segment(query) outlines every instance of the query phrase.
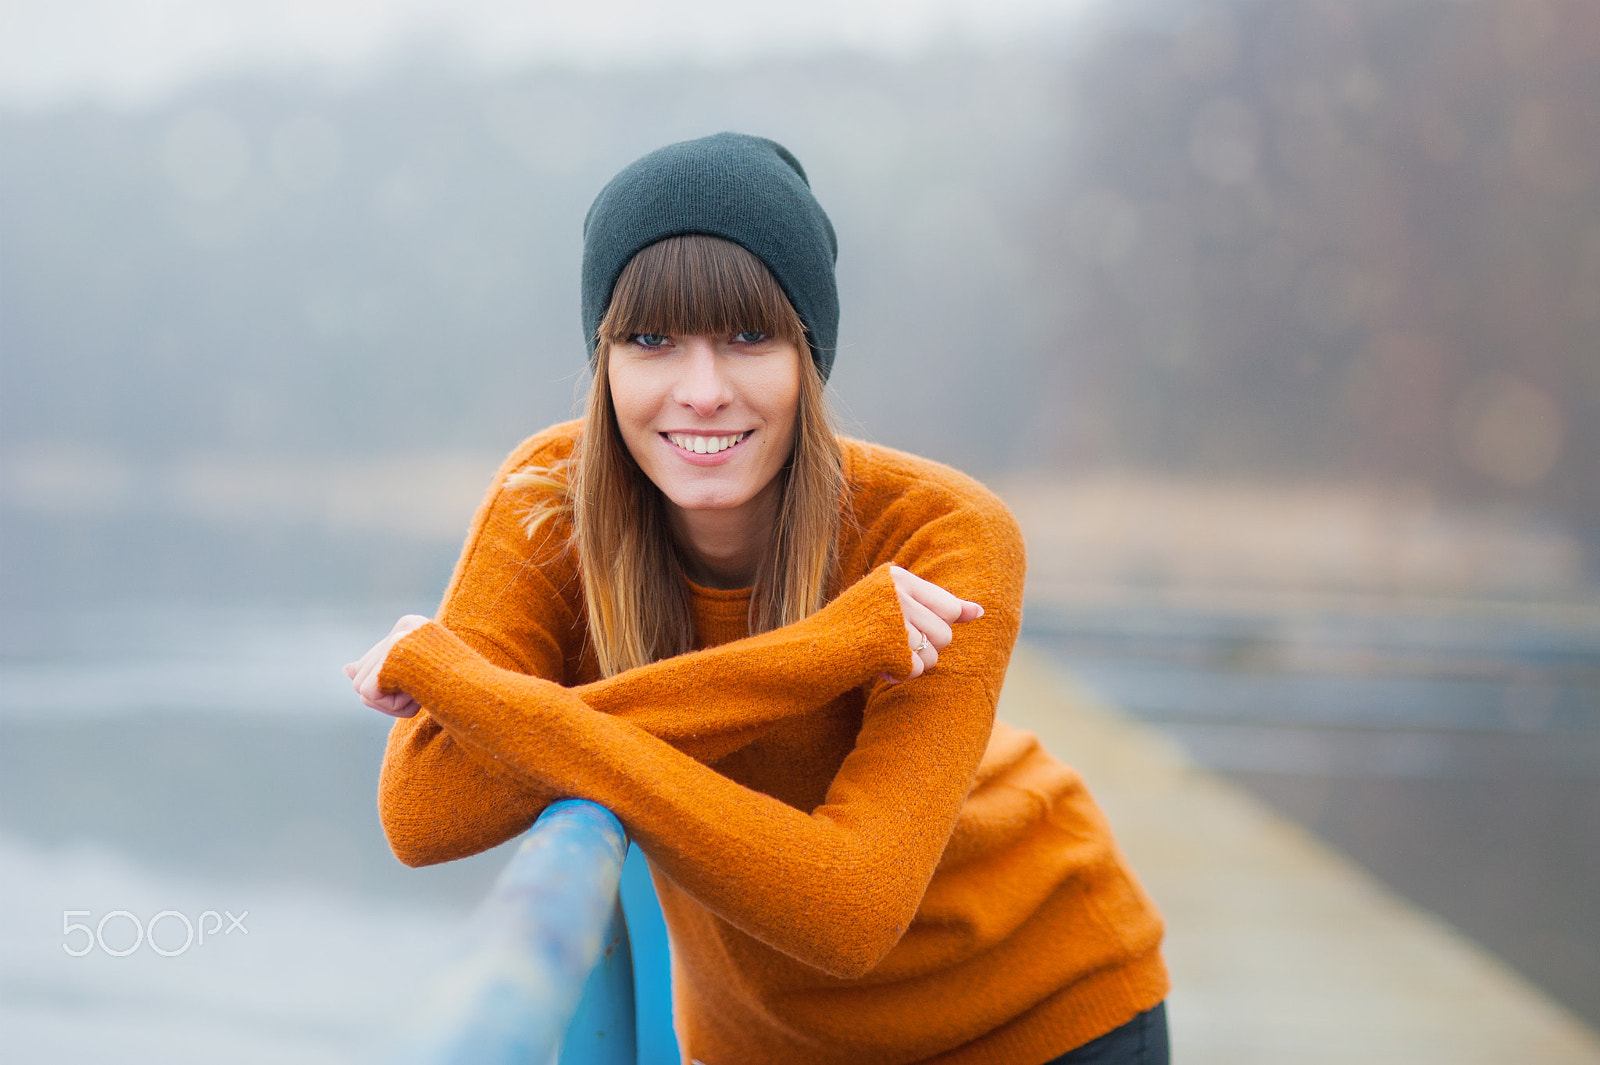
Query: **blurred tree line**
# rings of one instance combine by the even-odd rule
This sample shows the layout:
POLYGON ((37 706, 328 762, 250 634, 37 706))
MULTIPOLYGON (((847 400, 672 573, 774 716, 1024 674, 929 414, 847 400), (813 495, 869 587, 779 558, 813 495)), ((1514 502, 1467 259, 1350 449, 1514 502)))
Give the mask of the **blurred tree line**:
POLYGON ((1191 6, 1171 32, 1126 29, 1097 38, 1070 62, 1064 107, 1080 125, 1064 165, 1069 192, 1040 202, 1039 276, 1061 296, 1055 383, 1041 394, 1075 399, 1050 454, 1059 462, 1125 462, 1214 473, 1281 472, 1416 480, 1458 497, 1534 503, 1556 509, 1595 532, 1600 519, 1600 7, 1582 0, 1491 3, 1378 0, 1286 4, 1244 0, 1191 6))
MULTIPOLYGON (((579 223, 591 197, 618 166, 658 144, 727 127, 768 134, 795 148, 841 235, 842 347, 835 379, 849 429, 978 472, 1126 468, 1205 477, 1401 481, 1450 499, 1548 512, 1600 545, 1600 5, 1584 0, 1199 0, 1114 6, 1071 34, 999 53, 947 48, 899 63, 866 56, 755 56, 735 69, 542 69, 489 77, 419 56, 374 79, 237 75, 139 111, 98 104, 0 110, 0 521, 6 525, 3 588, 45 594, 75 572, 91 583, 191 582, 195 565, 238 569, 205 524, 227 511, 261 589, 292 585, 327 539, 314 520, 220 505, 259 488, 287 501, 319 465, 346 458, 471 452, 493 458, 527 433, 571 413, 585 367, 577 323, 579 223)), ((371 559, 365 533, 319 577, 371 559)))

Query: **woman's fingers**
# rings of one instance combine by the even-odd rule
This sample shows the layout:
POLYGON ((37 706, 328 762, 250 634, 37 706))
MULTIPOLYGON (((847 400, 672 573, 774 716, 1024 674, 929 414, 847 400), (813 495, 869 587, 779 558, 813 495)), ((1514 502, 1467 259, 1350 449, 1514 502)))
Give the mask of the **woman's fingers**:
POLYGON ((931 647, 926 641, 926 636, 907 622, 908 641, 911 651, 911 668, 906 679, 911 679, 921 675, 925 671, 929 664, 924 655, 931 647))
POLYGON ((384 692, 379 684, 382 660, 380 659, 365 670, 356 680, 355 685, 357 693, 367 707, 397 717, 412 717, 419 707, 407 692, 384 692))
POLYGON ((421 708, 406 692, 383 693, 379 683, 382 667, 394 645, 403 637, 428 622, 429 618, 419 615, 406 615, 399 619, 385 638, 375 645, 358 660, 345 666, 343 671, 351 681, 353 688, 366 706, 396 717, 411 717, 421 708))
POLYGON ((918 676, 938 663, 939 652, 950 645, 954 636, 952 624, 970 621, 982 616, 984 610, 979 604, 961 599, 941 587, 898 566, 891 566, 891 575, 896 587, 912 651, 912 670, 908 678, 918 676))
POLYGON ((906 622, 927 637, 930 645, 937 649, 943 649, 949 645, 953 637, 953 631, 949 623, 916 599, 902 595, 901 603, 906 622))
POLYGON ((365 698, 378 693, 377 678, 389 649, 389 642, 387 638, 365 654, 358 664, 358 668, 352 679, 353 688, 365 698))
POLYGON ((945 621, 950 623, 974 620, 983 615, 983 608, 977 603, 961 599, 938 585, 917 576, 900 566, 891 566, 891 574, 898 591, 915 599, 945 621))
POLYGON ((420 705, 403 692, 399 692, 381 696, 376 700, 365 703, 371 708, 397 718, 408 718, 414 715, 420 709, 420 705))
POLYGON ((384 694, 379 683, 380 663, 372 663, 357 678, 356 689, 359 695, 370 705, 382 698, 384 694))
POLYGON ((960 619, 967 606, 967 601, 963 600, 939 586, 917 577, 916 582, 910 589, 912 596, 945 621, 954 622, 960 619))
POLYGON ((407 614, 397 620, 390 633, 391 642, 425 624, 430 620, 425 616, 413 614, 407 614))

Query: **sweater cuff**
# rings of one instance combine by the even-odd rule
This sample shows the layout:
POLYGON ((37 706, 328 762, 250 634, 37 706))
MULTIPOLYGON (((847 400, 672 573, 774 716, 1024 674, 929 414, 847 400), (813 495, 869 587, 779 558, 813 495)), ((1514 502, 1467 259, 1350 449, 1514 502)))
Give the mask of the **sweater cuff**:
MULTIPOLYGON (((838 612, 847 620, 842 627, 858 656, 857 677, 867 682, 884 673, 902 679, 909 675, 912 665, 904 618, 888 563, 869 572, 824 607, 824 612, 838 612)), ((391 649, 379 673, 379 687, 385 692, 404 691, 426 707, 446 689, 491 663, 449 629, 433 620, 403 637, 391 649)))
POLYGON ((405 636, 392 647, 379 672, 379 687, 385 693, 403 691, 426 707, 440 686, 449 686, 454 678, 469 674, 474 666, 479 669, 493 665, 450 630, 436 621, 430 621, 405 636))
POLYGON ((852 626, 863 660, 860 676, 869 682, 882 673, 902 679, 910 675, 912 663, 904 616, 890 570, 890 564, 886 563, 875 568, 828 604, 825 611, 837 606, 855 622, 852 626))

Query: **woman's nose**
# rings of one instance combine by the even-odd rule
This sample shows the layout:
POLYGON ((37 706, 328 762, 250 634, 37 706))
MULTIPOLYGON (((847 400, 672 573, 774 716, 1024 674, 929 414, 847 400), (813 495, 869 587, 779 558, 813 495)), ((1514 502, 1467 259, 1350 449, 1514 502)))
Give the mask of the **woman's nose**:
POLYGON ((731 402, 727 381, 712 338, 703 336, 689 336, 681 341, 685 357, 682 362, 683 372, 676 387, 676 399, 700 416, 711 416, 731 402))

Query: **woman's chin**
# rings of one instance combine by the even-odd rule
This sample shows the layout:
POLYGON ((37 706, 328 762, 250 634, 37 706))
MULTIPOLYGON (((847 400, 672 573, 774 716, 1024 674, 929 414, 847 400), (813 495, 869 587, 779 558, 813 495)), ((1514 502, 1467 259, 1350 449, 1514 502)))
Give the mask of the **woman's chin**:
POLYGON ((680 510, 691 512, 711 512, 737 509, 749 502, 756 493, 744 493, 719 490, 713 491, 682 489, 676 491, 664 490, 664 494, 671 503, 680 510))

